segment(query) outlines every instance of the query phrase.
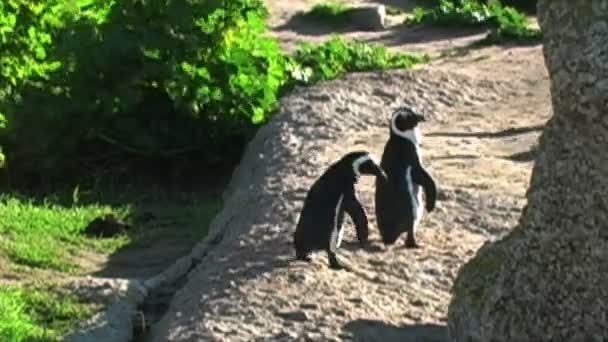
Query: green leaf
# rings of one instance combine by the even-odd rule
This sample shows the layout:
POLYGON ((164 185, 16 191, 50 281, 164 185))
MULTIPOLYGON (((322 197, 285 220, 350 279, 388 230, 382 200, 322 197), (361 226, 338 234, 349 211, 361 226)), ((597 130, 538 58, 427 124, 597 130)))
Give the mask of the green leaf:
POLYGON ((262 108, 258 107, 257 107, 253 109, 252 123, 257 124, 261 123, 264 119, 264 111, 262 108))

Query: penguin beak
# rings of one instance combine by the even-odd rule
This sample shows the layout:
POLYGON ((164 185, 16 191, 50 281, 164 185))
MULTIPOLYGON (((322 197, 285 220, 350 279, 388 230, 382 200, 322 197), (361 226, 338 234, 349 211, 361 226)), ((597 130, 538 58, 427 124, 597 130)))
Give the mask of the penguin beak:
POLYGON ((424 115, 416 114, 416 118, 418 122, 423 122, 427 121, 424 115))

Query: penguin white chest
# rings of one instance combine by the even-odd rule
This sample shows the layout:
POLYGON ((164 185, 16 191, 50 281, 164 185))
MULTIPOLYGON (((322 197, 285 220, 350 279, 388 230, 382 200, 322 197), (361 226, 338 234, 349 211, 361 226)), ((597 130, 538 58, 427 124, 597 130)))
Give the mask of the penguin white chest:
POLYGON ((419 185, 414 183, 412 176, 412 167, 408 166, 406 170, 406 174, 405 174, 408 193, 410 200, 413 220, 414 218, 414 223, 416 223, 420 220, 422 213, 421 208, 422 210, 421 202, 422 198, 421 197, 421 193, 419 190, 419 185))
POLYGON ((335 217, 334 226, 331 233, 330 238, 330 251, 334 252, 340 247, 343 236, 343 229, 339 229, 342 227, 338 227, 338 217, 340 213, 340 209, 342 205, 344 195, 341 195, 336 206, 335 211, 335 217))

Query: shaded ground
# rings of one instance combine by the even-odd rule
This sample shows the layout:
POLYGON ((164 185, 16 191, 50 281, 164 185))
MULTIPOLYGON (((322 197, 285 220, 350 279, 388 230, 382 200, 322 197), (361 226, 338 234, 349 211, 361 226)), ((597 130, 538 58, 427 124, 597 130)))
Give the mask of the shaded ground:
MULTIPOLYGON (((468 46, 485 37, 486 31, 482 29, 460 28, 436 28, 425 26, 406 27, 402 24, 407 14, 403 13, 394 15, 389 14, 386 18, 386 29, 379 31, 368 31, 357 29, 356 25, 347 22, 342 25, 334 23, 328 23, 302 18, 300 14, 309 10, 316 4, 329 2, 322 0, 296 0, 290 1, 270 0, 266 2, 269 6, 271 15, 269 21, 270 33, 280 41, 282 46, 288 51, 292 51, 296 48, 299 41, 321 42, 327 39, 334 33, 348 39, 354 39, 383 45, 394 51, 404 50, 415 52, 423 52, 435 56, 447 50, 468 46)), ((346 0, 341 2, 354 6, 382 5, 395 7, 405 11, 411 11, 417 4, 428 5, 430 1, 396 0, 378 0, 374 1, 354 0, 346 0)), ((535 19, 530 17, 531 24, 536 25, 535 19)))

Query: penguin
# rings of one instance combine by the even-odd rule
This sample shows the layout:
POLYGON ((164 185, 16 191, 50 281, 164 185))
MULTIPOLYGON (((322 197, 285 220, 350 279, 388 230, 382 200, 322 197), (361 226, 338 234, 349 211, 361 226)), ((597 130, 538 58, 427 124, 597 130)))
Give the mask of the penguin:
POLYGON ((403 232, 407 232, 405 248, 419 248, 420 246, 416 241, 415 232, 423 213, 422 193, 420 188, 424 189, 426 201, 425 205, 427 212, 433 211, 436 203, 437 189, 435 181, 422 165, 419 147, 422 138, 418 123, 426 121, 425 117, 419 114, 413 109, 406 107, 399 107, 394 111, 390 120, 390 136, 385 146, 381 160, 380 167, 386 172, 387 182, 376 182, 375 205, 377 224, 384 245, 393 245, 403 232))
POLYGON ((341 243, 343 234, 342 225, 345 211, 351 217, 355 226, 359 242, 363 246, 368 243, 368 220, 364 209, 356 196, 354 187, 361 175, 374 175, 378 178, 386 179, 386 175, 369 153, 365 151, 355 151, 347 154, 331 165, 313 184, 307 193, 299 219, 293 236, 296 255, 296 259, 310 262, 310 252, 318 250, 326 250, 330 269, 340 270, 344 268, 337 259, 336 252, 341 243))

